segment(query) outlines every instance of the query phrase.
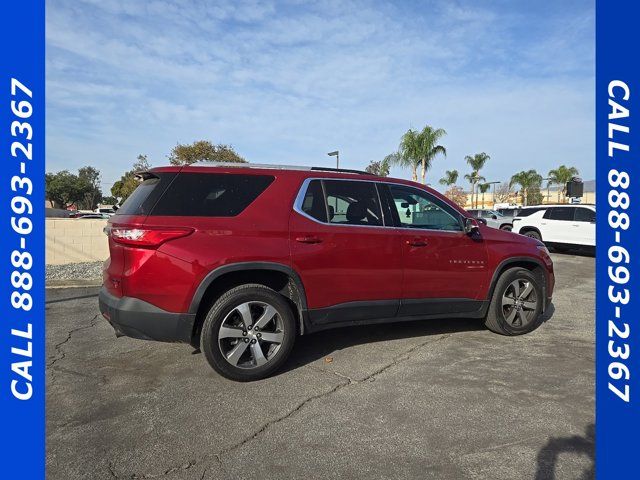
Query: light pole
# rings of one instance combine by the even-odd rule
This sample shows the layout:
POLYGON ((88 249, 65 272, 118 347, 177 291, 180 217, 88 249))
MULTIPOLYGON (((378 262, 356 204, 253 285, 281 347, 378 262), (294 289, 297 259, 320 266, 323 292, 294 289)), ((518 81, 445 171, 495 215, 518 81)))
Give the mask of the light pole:
POLYGON ((336 169, 339 169, 339 151, 337 150, 335 151, 333 151, 326 154, 329 156, 335 156, 336 158, 336 169))

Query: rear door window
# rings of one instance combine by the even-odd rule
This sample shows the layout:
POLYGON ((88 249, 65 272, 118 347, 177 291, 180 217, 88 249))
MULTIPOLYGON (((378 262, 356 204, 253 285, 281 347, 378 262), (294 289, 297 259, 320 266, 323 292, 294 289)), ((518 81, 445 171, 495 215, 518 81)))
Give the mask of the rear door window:
POLYGON ((324 180, 324 185, 329 223, 355 225, 383 226, 381 209, 375 184, 372 182, 324 180))
POLYGON ((152 209, 151 216, 200 216, 233 217, 245 210, 274 180, 274 176, 262 175, 191 173, 180 173, 152 209))
POLYGON ((304 213, 317 220, 326 223, 327 221, 327 210, 323 192, 322 185, 320 180, 312 180, 308 185, 301 207, 301 209, 304 213))

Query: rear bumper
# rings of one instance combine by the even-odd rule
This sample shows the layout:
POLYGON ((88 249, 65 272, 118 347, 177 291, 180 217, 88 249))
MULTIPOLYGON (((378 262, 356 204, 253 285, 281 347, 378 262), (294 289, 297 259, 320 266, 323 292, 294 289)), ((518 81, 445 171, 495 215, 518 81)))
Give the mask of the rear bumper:
POLYGON ((172 342, 190 343, 192 339, 192 333, 196 314, 168 312, 147 302, 131 297, 117 297, 111 294, 103 287, 99 294, 99 307, 102 314, 109 322, 114 329, 117 336, 126 336, 139 339, 172 342))

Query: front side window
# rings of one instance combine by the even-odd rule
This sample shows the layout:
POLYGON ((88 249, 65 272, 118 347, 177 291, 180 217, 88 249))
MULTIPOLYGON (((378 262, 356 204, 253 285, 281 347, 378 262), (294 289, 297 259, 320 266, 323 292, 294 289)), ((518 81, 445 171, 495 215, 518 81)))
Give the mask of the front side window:
POLYGON ((413 188, 396 185, 389 185, 392 198, 400 220, 401 226, 407 228, 415 228, 450 231, 462 231, 462 227, 455 211, 436 198, 427 193, 413 188))
POLYGON ((590 209, 586 208, 576 208, 574 216, 574 221, 581 222, 587 222, 591 223, 595 221, 596 212, 590 209))
POLYGON ((381 210, 375 184, 371 182, 324 180, 324 184, 329 222, 336 224, 383 226, 381 210))

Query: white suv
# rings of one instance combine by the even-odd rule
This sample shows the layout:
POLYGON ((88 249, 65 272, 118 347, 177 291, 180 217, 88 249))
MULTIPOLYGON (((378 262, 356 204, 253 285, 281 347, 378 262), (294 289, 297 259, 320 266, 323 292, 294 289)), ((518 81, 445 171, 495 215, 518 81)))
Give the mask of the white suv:
POLYGON ((524 209, 518 216, 513 219, 513 232, 541 240, 550 246, 559 245, 557 246, 595 247, 595 227, 596 211, 594 205, 549 205, 543 207, 539 206, 531 209, 524 209))

